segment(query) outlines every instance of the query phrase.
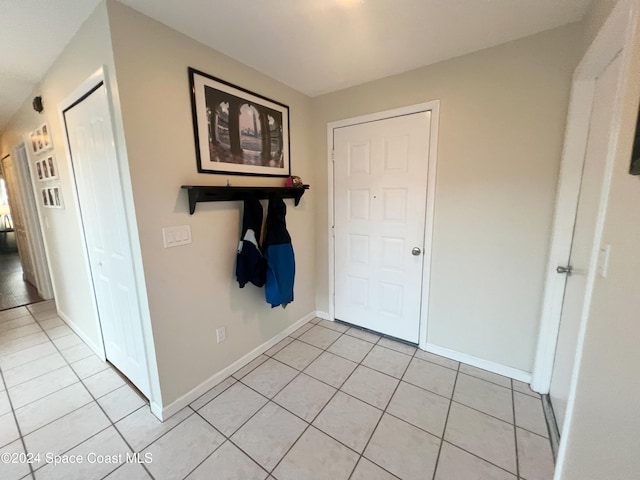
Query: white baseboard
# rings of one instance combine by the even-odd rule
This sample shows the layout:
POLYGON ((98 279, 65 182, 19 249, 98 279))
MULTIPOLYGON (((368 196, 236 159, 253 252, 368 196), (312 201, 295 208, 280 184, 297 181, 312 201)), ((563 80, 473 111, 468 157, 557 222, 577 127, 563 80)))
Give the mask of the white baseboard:
POLYGON ((222 370, 213 375, 209 378, 193 389, 165 407, 161 407, 153 402, 150 407, 153 414, 162 421, 167 419, 178 412, 239 369, 243 367, 262 354, 299 328, 315 317, 317 313, 314 310, 266 342, 256 348, 222 370))
POLYGON ((329 313, 322 311, 317 310, 315 313, 315 316, 322 319, 327 320, 331 320, 330 317, 329 313))
POLYGON ((62 311, 58 309, 57 314, 83 341, 96 355, 104 361, 106 361, 105 353, 102 347, 94 342, 89 338, 86 335, 70 317, 62 311))
POLYGON ((531 373, 477 357, 433 344, 427 342, 426 347, 426 351, 485 370, 504 376, 527 383, 531 383, 531 373))

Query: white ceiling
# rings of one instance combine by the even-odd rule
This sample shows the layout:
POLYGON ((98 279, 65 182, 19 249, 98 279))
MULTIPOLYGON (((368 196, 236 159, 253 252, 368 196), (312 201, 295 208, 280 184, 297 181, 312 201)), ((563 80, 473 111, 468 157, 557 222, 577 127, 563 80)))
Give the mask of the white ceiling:
MULTIPOLYGON (((179 0, 119 0, 131 7, 310 96, 314 96, 391 75, 492 46, 580 20, 591 0, 179 0)), ((0 0, 0 131, 100 0, 95 0, 0 0)))
POLYGON ((96 6, 100 0, 0 0, 0 131, 2 131, 11 116, 16 112, 51 65, 96 6))

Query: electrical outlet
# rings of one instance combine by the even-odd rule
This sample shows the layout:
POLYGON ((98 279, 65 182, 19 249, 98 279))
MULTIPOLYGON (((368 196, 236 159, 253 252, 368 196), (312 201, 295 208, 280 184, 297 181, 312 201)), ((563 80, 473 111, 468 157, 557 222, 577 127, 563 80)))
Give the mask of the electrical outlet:
POLYGON ((226 338, 226 327, 224 326, 217 328, 216 331, 217 343, 219 343, 223 342, 226 338))

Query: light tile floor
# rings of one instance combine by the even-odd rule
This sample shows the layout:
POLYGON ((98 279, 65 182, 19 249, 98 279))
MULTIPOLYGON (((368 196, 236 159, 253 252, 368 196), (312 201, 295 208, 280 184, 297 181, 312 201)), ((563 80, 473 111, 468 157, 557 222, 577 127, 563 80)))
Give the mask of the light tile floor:
POLYGON ((45 479, 183 479, 374 480, 378 479, 481 480, 550 480, 554 471, 540 397, 523 383, 421 351, 416 348, 336 323, 315 319, 161 424, 150 412, 147 404, 105 363, 99 360, 57 316, 52 301, 0 312, 0 450, 3 459, 21 459, 27 453, 40 456, 39 463, 0 462, 0 478, 7 480, 26 478, 45 479), (83 462, 52 464, 46 454, 68 461, 79 458, 83 462), (125 462, 134 453, 141 462, 125 462))

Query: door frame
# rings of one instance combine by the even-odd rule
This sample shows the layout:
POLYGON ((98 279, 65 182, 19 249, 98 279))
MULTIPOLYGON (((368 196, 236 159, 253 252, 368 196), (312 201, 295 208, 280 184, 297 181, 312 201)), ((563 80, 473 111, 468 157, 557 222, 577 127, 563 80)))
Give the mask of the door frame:
POLYGON ((334 181, 334 130, 340 128, 423 112, 431 112, 429 135, 429 147, 424 242, 422 290, 420 310, 419 347, 423 350, 427 350, 427 332, 431 265, 435 203, 435 195, 437 160, 439 118, 440 100, 436 100, 336 121, 327 123, 328 183, 328 262, 329 320, 335 321, 335 233, 334 198, 335 194, 334 181))
MULTIPOLYGON (((631 51, 637 26, 638 0, 619 0, 584 55, 574 72, 557 191, 556 204, 550 246, 537 345, 531 384, 532 390, 544 394, 549 393, 561 318, 566 276, 557 274, 555 268, 559 265, 566 265, 569 261, 587 143, 596 79, 618 54, 622 55, 622 63, 617 85, 616 101, 613 114, 614 122, 611 133, 612 141, 607 155, 603 187, 594 236, 594 250, 591 257, 590 274, 586 282, 585 294, 572 383, 573 388, 584 341, 584 335, 595 278, 595 274, 604 223, 613 165, 617 149, 617 139, 622 111, 622 93, 626 85, 631 59, 631 51)), ((571 394, 565 418, 570 419, 571 394)), ((567 419, 565 426, 570 425, 567 419)))
MULTIPOLYGON (((163 421, 162 401, 153 334, 141 253, 139 234, 136 221, 132 187, 127 154, 124 145, 124 133, 122 125, 116 121, 120 103, 117 90, 111 88, 107 67, 103 66, 70 92, 57 106, 58 118, 65 138, 64 147, 67 168, 70 173, 71 189, 71 201, 76 219, 80 226, 84 248, 81 253, 85 271, 89 278, 93 278, 88 251, 85 231, 80 209, 80 200, 78 195, 70 148, 68 143, 64 112, 87 96, 101 84, 106 88, 107 101, 114 138, 122 196, 125 209, 124 216, 132 262, 139 308, 138 317, 141 323, 149 385, 149 400, 152 413, 163 421)), ((97 354, 106 361, 106 354, 97 302, 94 294, 91 302, 95 323, 100 333, 97 346, 100 350, 97 354)))

